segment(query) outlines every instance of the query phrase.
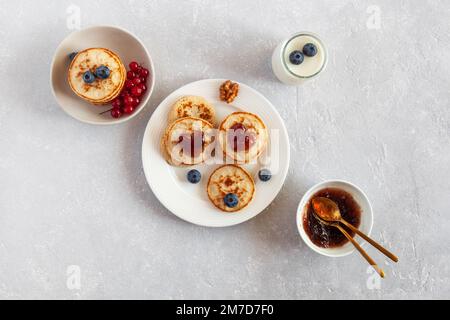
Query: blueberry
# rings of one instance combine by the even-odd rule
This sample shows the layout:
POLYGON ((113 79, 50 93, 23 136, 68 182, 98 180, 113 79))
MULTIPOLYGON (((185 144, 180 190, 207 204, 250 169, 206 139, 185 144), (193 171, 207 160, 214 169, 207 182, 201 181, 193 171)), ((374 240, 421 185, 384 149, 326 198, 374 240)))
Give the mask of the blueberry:
POLYGON ((266 169, 261 169, 263 170, 260 170, 258 175, 260 180, 264 182, 271 180, 272 176, 272 174, 270 170, 266 169))
POLYGON ((99 67, 95 70, 95 76, 98 78, 102 79, 106 79, 110 76, 110 72, 109 68, 103 65, 99 67))
POLYGON ((83 75, 83 79, 85 83, 90 84, 94 82, 95 81, 95 77, 93 73, 90 71, 86 71, 83 75))
POLYGON ((226 206, 230 208, 234 208, 239 204, 239 200, 237 195, 232 193, 228 193, 224 198, 224 202, 226 206))
POLYGON ((310 43, 308 43, 303 47, 303 51, 304 55, 308 56, 309 57, 314 57, 317 53, 318 52, 317 48, 314 44, 310 43))
POLYGON ((193 184, 198 184, 200 182, 201 178, 201 173, 197 170, 192 170, 188 172, 187 177, 188 181, 193 184))
POLYGON ((69 54, 69 58, 71 62, 72 61, 78 53, 79 52, 73 52, 69 54))
POLYGON ((304 56, 302 52, 297 50, 291 53, 289 57, 290 62, 295 65, 300 65, 304 60, 304 56))

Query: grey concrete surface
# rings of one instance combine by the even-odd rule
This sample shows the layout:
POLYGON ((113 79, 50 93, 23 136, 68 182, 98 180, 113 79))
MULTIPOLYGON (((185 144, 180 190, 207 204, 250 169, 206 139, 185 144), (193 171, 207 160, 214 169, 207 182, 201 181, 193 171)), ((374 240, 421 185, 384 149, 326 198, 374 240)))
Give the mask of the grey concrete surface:
POLYGON ((0 169, 0 298, 117 299, 187 299, 226 298, 277 299, 316 298, 373 299, 450 298, 449 237, 450 193, 450 1, 256 1, 30 1, 2 1, 0 14, 0 169), (247 223, 228 229, 208 229, 190 225, 176 218, 159 203, 148 187, 141 166, 141 141, 147 121, 158 104, 173 90, 193 80, 218 77, 238 80, 259 90, 276 105, 287 126, 291 140, 292 162, 286 184, 274 203, 261 215, 247 223), (83 124, 67 116, 54 101, 48 84, 51 58, 60 41, 72 31, 70 20, 79 7, 81 27, 110 23, 126 28, 141 37, 153 57, 158 73, 155 91, 147 107, 137 118, 120 126, 100 127, 83 124), (308 249, 297 233, 295 222, 296 208, 303 193, 316 182, 332 178, 346 179, 359 185, 371 199, 375 214, 374 237, 399 255, 401 263, 394 265, 372 249, 368 250, 386 271, 388 277, 378 285, 357 253, 339 260, 322 257, 308 249), (285 86, 273 77, 269 62, 272 51, 282 39, 299 30, 308 30, 321 35, 330 50, 330 61, 327 71, 315 81, 298 88, 285 86))

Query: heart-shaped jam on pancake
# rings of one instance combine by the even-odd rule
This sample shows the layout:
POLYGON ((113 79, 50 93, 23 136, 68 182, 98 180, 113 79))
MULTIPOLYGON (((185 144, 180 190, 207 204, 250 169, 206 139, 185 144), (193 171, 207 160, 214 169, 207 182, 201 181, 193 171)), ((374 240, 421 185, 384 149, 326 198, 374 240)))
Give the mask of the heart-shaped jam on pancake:
POLYGON ((249 131, 247 127, 241 123, 235 123, 230 129, 228 133, 228 142, 232 145, 235 152, 243 151, 243 150, 247 151, 255 144, 257 140, 257 136, 253 131, 249 131))
POLYGON ((192 158, 198 157, 202 152, 205 144, 205 139, 204 132, 197 130, 196 130, 189 134, 187 133, 179 135, 178 144, 181 144, 182 149, 185 154, 190 154, 192 158))

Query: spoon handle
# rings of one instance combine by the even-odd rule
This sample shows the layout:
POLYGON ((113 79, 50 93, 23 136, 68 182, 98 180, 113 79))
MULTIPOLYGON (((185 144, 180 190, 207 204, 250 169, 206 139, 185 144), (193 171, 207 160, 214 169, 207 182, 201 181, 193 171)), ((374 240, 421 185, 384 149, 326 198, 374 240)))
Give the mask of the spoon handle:
POLYGON ((347 232, 344 228, 337 224, 336 225, 336 226, 343 234, 355 247, 360 253, 367 261, 377 272, 380 276, 382 278, 386 277, 385 276, 384 272, 375 262, 366 252, 347 232))
POLYGON ((342 223, 369 243, 392 260, 395 262, 398 262, 398 257, 383 247, 378 243, 365 234, 348 222, 343 219, 339 221, 342 223))

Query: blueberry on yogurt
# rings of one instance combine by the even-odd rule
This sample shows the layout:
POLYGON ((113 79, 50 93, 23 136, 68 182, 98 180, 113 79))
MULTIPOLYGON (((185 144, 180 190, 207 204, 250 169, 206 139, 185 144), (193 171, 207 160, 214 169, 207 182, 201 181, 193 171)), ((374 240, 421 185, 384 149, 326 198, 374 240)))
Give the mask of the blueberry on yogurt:
POLYGON ((307 43, 303 48, 303 54, 308 57, 314 57, 317 53, 318 51, 316 46, 312 43, 307 43))
POLYGON ((297 50, 296 50, 292 52, 289 57, 290 62, 295 65, 300 65, 304 60, 304 55, 301 51, 297 50))

